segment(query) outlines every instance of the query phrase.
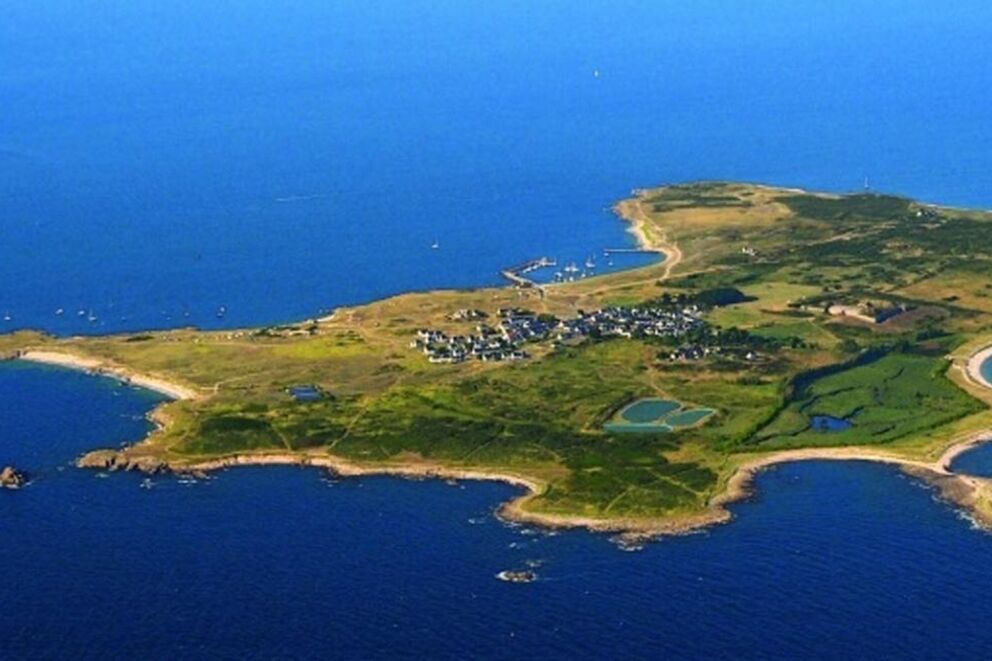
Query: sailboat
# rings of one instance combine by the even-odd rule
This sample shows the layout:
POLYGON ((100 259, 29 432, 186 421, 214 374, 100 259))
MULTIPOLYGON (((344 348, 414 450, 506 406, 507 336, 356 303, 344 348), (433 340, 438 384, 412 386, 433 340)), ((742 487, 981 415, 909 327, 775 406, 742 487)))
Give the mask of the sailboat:
POLYGON ((435 239, 431 246, 431 248, 435 250, 439 249, 439 241, 435 239))

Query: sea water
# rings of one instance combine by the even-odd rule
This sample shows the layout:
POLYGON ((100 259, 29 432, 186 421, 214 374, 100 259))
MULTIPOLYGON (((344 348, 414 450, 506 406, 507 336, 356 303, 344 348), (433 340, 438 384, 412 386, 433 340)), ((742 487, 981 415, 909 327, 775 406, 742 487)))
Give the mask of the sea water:
MULTIPOLYGON (((8 0, 0 24, 0 315, 2 328, 35 327, 62 334, 196 325, 215 328, 280 322, 406 290, 496 284, 499 269, 543 255, 578 262, 633 243, 608 208, 635 187, 705 178, 738 179, 843 191, 870 187, 958 205, 992 206, 984 178, 991 165, 988 3, 960 2, 934 13, 930 2, 586 3, 271 3, 133 2, 109 5, 50 0, 8 0)), ((617 657, 981 657, 992 639, 980 608, 992 583, 992 541, 926 489, 890 468, 865 464, 808 463, 777 467, 760 476, 755 500, 734 507, 734 523, 625 554, 604 536, 572 531, 554 536, 498 523, 492 509, 519 492, 504 485, 368 479, 335 482, 317 470, 244 468, 195 482, 80 471, 69 464, 81 451, 141 439, 154 397, 101 379, 10 363, 0 368, 0 463, 14 463, 34 476, 26 490, 0 493, 0 642, 6 652, 37 656, 480 656, 617 657), (511 586, 493 576, 540 562, 536 583, 511 586)))
POLYGON ((863 186, 958 205, 991 206, 984 182, 992 152, 988 117, 991 46, 982 29, 992 16, 988 3, 962 2, 935 15, 928 2, 693 2, 490 3, 434 2, 302 2, 280 7, 261 0, 227 3, 136 1, 110 6, 58 0, 6 0, 0 29, 0 328, 31 327, 67 334, 184 326, 223 327, 264 324, 311 317, 332 308, 410 290, 497 284, 500 269, 542 256, 609 267, 602 248, 632 246, 633 240, 609 208, 636 187, 700 179, 739 179, 850 192, 863 186))
POLYGON ((649 544, 637 552, 623 552, 605 536, 572 531, 557 534, 504 524, 493 516, 493 508, 520 492, 503 484, 422 482, 385 478, 335 479, 315 468, 242 468, 194 481, 69 469, 70 459, 88 448, 133 440, 149 428, 139 414, 155 402, 148 394, 103 379, 12 363, 0 367, 0 454, 14 458, 34 479, 21 492, 0 492, 0 638, 7 654, 40 656, 193 657, 372 657, 376 656, 609 658, 857 656, 971 658, 984 655, 992 639, 982 605, 992 581, 992 541, 921 485, 889 467, 863 463, 803 463, 776 467, 758 477, 756 499, 733 507, 735 521, 699 534, 649 544), (523 585, 499 582, 497 572, 536 565, 537 582, 523 585))

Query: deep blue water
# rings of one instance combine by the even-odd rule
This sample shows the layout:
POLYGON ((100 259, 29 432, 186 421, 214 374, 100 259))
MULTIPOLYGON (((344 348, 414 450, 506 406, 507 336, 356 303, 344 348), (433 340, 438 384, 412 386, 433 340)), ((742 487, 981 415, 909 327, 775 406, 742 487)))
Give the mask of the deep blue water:
POLYGON ((283 656, 556 657, 640 658, 845 657, 963 658, 984 656, 992 637, 982 605, 992 584, 992 538, 973 528, 923 487, 888 467, 854 463, 804 463, 779 467, 759 477, 757 499, 734 507, 736 521, 706 533, 654 543, 635 553, 621 552, 604 536, 575 532, 552 535, 503 525, 492 516, 494 506, 517 493, 508 486, 485 482, 459 485, 380 478, 332 481, 315 469, 238 469, 192 485, 161 477, 146 489, 137 475, 59 469, 85 448, 134 439, 147 429, 137 414, 153 402, 147 394, 102 379, 9 364, 0 367, 0 451, 37 476, 22 492, 0 494, 0 639, 7 655, 140 657, 213 656, 256 658, 283 656), (502 569, 525 567, 528 560, 541 561, 537 583, 513 586, 493 578, 502 569))
MULTIPOLYGON (((0 328, 39 327, 58 333, 101 332, 192 324, 210 327, 270 323, 410 289, 492 284, 500 268, 542 255, 575 262, 631 241, 607 208, 634 187, 704 178, 741 179, 842 191, 858 189, 867 175, 874 188, 946 203, 992 207, 987 179, 992 163, 990 4, 966 0, 935 10, 928 2, 564 2, 263 2, 6 0, 0 14, 0 328)), ((920 486, 884 466, 812 463, 780 467, 760 476, 758 499, 735 507, 736 522, 700 535, 650 545, 638 553, 620 553, 605 537, 578 532, 546 536, 500 525, 490 512, 515 491, 505 486, 369 479, 329 484, 320 472, 284 469, 231 471, 197 485, 159 479, 149 490, 133 475, 98 476, 68 467, 77 453, 141 438, 154 397, 101 379, 11 364, 0 367, 0 464, 15 463, 36 477, 21 493, 0 493, 0 642, 5 652, 42 656, 470 656, 775 658, 869 656, 931 658, 984 656, 992 637, 981 610, 992 582, 992 542, 920 486), (493 574, 544 559, 534 585, 504 585, 493 574)), ((958 460, 972 471, 992 473, 992 456, 980 449, 958 460)))
POLYGON ((949 203, 992 206, 986 178, 992 158, 988 25, 992 6, 972 0, 936 14, 926 1, 752 2, 501 2, 482 7, 453 0, 370 3, 305 1, 281 7, 261 0, 227 3, 139 0, 111 5, 63 0, 6 0, 0 26, 0 319, 9 312, 7 327, 43 327, 64 334, 193 324, 233 326, 302 318, 327 308, 412 289, 495 283, 499 269, 542 254, 575 261, 629 239, 607 208, 635 187, 702 178, 746 179, 835 190, 859 190, 866 175, 876 188, 949 203))

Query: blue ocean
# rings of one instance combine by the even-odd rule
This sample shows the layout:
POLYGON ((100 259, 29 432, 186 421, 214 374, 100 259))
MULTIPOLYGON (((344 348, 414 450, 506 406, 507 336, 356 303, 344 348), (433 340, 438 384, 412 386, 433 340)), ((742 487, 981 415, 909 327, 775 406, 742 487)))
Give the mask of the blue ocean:
MULTIPOLYGON (((196 325, 207 328, 278 323, 404 291, 497 284, 501 268, 543 255, 575 262, 633 242, 609 208, 633 188, 699 179, 736 179, 841 191, 871 188, 954 205, 992 207, 992 83, 991 5, 967 0, 936 9, 928 2, 558 2, 263 2, 6 0, 0 8, 0 331, 34 327, 63 335, 196 325)), ((502 525, 492 511, 517 491, 502 484, 418 482, 382 478, 338 481, 315 469, 241 469, 194 481, 78 471, 70 463, 82 451, 139 440, 157 397, 104 379, 9 362, 0 366, 0 464, 16 464, 34 476, 28 489, 0 495, 0 642, 5 654, 35 657, 463 657, 721 658, 981 658, 992 641, 983 606, 992 583, 992 540, 914 481, 882 465, 820 462, 780 466, 759 477, 757 498, 734 507, 734 523, 626 553, 604 536, 502 525), (538 564, 538 582, 514 586, 494 579, 496 572, 538 564)), ((978 449, 958 460, 961 470, 992 475, 992 451, 978 449)), ((637 254, 611 268, 634 266, 652 258, 637 254)))

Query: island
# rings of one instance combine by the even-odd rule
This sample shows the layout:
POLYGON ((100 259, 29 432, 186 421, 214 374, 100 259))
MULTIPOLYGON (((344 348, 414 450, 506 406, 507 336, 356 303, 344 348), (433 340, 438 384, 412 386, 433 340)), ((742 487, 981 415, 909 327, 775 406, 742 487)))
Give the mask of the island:
POLYGON ((925 481, 982 525, 992 525, 992 481, 951 471, 953 457, 992 435, 992 388, 982 373, 992 334, 992 214, 935 205, 872 192, 838 195, 742 183, 704 182, 638 190, 615 206, 642 248, 665 256, 647 267, 542 286, 519 273, 509 287, 410 293, 336 311, 328 317, 270 327, 206 332, 194 328, 66 339, 25 331, 0 336, 0 357, 51 363, 108 375, 169 396, 151 415, 157 427, 145 440, 124 448, 95 450, 78 459, 79 467, 186 473, 243 465, 293 464, 323 467, 343 476, 374 474, 504 480, 526 491, 500 508, 501 515, 516 521, 623 533, 627 539, 685 532, 730 519, 727 504, 747 496, 754 473, 776 463, 811 459, 885 461, 925 481))

